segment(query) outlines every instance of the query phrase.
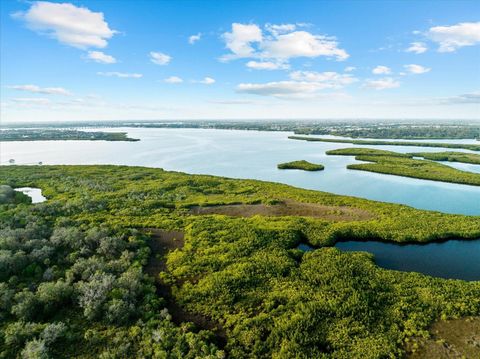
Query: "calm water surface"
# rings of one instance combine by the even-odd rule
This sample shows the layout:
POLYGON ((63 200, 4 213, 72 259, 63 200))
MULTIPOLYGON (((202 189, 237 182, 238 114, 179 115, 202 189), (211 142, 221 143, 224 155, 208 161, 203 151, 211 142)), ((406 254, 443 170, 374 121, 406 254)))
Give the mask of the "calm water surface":
MULTIPOLYGON (((480 280, 480 239, 475 240, 451 240, 441 243, 415 244, 407 244, 405 245, 372 241, 365 242, 359 241, 353 241, 339 242, 334 246, 344 251, 365 251, 374 254, 375 258, 375 263, 379 266, 388 269, 418 272, 433 276, 450 279, 460 279, 473 281, 480 280)), ((315 249, 302 243, 298 248, 307 251, 315 249)))
POLYGON ((23 193, 31 198, 33 204, 37 203, 41 203, 45 201, 46 201, 46 197, 43 196, 42 193, 41 189, 37 188, 27 187, 24 187, 20 188, 16 188, 13 190, 23 193))
MULTIPOLYGON (((9 159, 15 159, 16 164, 35 164, 39 162, 46 164, 113 164, 147 166, 198 174, 208 174, 238 178, 250 178, 285 183, 299 187, 389 202, 406 204, 418 208, 459 214, 480 215, 480 187, 452 184, 351 170, 346 169, 346 165, 357 162, 350 156, 327 156, 325 152, 332 149, 362 146, 347 144, 299 141, 286 139, 290 132, 268 132, 221 130, 177 129, 113 128, 100 131, 125 131, 132 137, 142 139, 138 142, 68 141, 4 142, 0 142, 0 163, 7 164, 9 159), (326 165, 322 172, 282 171, 276 168, 277 163, 302 159, 326 165)), ((401 152, 445 151, 440 148, 404 147, 400 146, 375 146, 375 148, 401 152)), ((478 172, 480 166, 448 163, 458 168, 478 172)), ((475 140, 445 140, 440 142, 475 143, 475 140)))

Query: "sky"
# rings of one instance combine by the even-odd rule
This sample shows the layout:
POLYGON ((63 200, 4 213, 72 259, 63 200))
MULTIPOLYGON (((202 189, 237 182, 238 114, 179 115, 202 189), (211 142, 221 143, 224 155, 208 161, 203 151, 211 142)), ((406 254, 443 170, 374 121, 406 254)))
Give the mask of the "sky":
POLYGON ((286 1, 228 1, 168 1, 116 0, 45 1, 1 0, 0 5, 0 115, 1 123, 14 122, 136 120, 244 119, 480 119, 480 1, 286 1))

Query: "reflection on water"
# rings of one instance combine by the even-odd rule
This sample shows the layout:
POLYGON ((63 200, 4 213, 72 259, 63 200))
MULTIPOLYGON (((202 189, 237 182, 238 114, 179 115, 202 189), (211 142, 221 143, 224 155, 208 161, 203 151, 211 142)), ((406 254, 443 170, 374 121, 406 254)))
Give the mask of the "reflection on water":
POLYGON ((37 188, 27 187, 24 187, 20 188, 16 188, 15 191, 21 192, 28 196, 32 199, 32 203, 40 203, 46 201, 46 196, 45 198, 42 194, 41 189, 37 188))
MULTIPOLYGON (((480 239, 475 240, 451 240, 439 243, 417 244, 403 244, 387 243, 375 241, 353 241, 339 242, 334 246, 344 251, 363 251, 371 253, 375 256, 375 263, 382 268, 404 271, 409 271, 418 272, 437 277, 452 279, 460 279, 473 281, 480 280, 480 239)), ((310 251, 316 249, 306 244, 300 244, 298 248, 305 251, 310 251)))

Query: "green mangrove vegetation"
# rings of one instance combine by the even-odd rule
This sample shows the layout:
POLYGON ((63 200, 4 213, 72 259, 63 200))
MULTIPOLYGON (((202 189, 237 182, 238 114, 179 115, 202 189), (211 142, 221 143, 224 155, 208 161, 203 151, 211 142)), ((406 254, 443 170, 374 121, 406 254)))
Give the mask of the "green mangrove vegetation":
MULTIPOLYGON (((418 155, 414 153, 404 154, 388 151, 364 148, 346 148, 328 151, 327 150, 326 155, 348 155, 355 156, 356 160, 368 162, 371 163, 351 164, 346 167, 349 169, 362 170, 367 171, 415 178, 471 185, 480 185, 480 174, 458 170, 449 166, 427 160, 416 160, 411 157, 418 155)), ((460 153, 460 155, 452 155, 452 160, 456 159, 459 160, 479 155, 464 154, 460 153)), ((435 153, 425 153, 425 157, 436 158, 444 158, 450 152, 446 152, 437 157, 435 153)))
POLYGON ((295 161, 278 164, 277 167, 279 169, 296 169, 308 171, 319 171, 324 169, 324 166, 320 164, 316 164, 309 162, 305 160, 298 160, 300 161, 295 161))
POLYGON ((446 151, 448 152, 427 152, 409 153, 410 156, 415 157, 421 157, 428 160, 439 161, 459 162, 463 163, 476 164, 480 164, 480 155, 476 154, 467 153, 461 152, 452 152, 446 151))
POLYGON ((392 271, 378 268, 370 254, 325 247, 306 253, 297 249, 298 243, 307 242, 314 246, 329 246, 342 239, 371 239, 400 242, 426 242, 452 238, 475 239, 480 237, 480 217, 417 210, 410 207, 296 188, 281 184, 170 172, 151 168, 116 166, 4 166, 0 172, 0 185, 7 197, 13 193, 7 188, 28 187, 41 188, 48 201, 36 204, 7 200, 0 204, 0 358, 44 358, 51 357, 88 358, 293 358, 402 358, 406 352, 415 350, 411 343, 430 336, 428 329, 432 322, 480 315, 480 281, 445 280, 414 273, 392 271), (273 216, 258 214, 248 217, 213 214, 192 213, 192 209, 240 205, 282 206, 293 202, 328 207, 324 216, 292 215, 273 216), (184 233, 183 239, 170 245, 167 253, 152 243, 151 228, 184 233))
POLYGON ((423 142, 401 141, 394 141, 372 140, 337 139, 313 137, 305 136, 288 136, 289 139, 317 142, 342 143, 346 143, 362 145, 377 145, 400 146, 430 147, 446 148, 463 149, 474 151, 480 151, 480 145, 474 144, 463 144, 443 143, 423 142))
POLYGON ((46 129, 42 128, 40 129, 7 129, 0 131, 0 141, 46 141, 69 140, 109 141, 139 141, 139 139, 129 138, 125 132, 110 132, 84 131, 69 129, 68 130, 62 129, 46 129))
POLYGON ((372 156, 381 156, 400 157, 404 157, 408 158, 411 157, 410 155, 391 151, 374 149, 366 148, 344 148, 342 149, 338 149, 326 151, 326 155, 334 155, 357 156, 363 155, 372 156))

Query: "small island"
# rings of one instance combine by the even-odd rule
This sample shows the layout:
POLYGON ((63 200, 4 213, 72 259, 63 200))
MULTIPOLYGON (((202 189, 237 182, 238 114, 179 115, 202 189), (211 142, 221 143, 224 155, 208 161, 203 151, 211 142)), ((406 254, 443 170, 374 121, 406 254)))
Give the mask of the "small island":
POLYGON ((300 161, 295 161, 278 164, 277 167, 279 169, 295 169, 307 171, 319 171, 324 169, 324 166, 320 164, 316 164, 303 160, 298 160, 300 161))
POLYGON ((110 132, 92 131, 90 132, 70 129, 66 130, 46 129, 12 129, 10 130, 5 130, 0 132, 0 141, 47 141, 70 140, 106 141, 125 141, 132 142, 139 141, 139 139, 131 138, 127 136, 127 133, 123 132, 110 132))

